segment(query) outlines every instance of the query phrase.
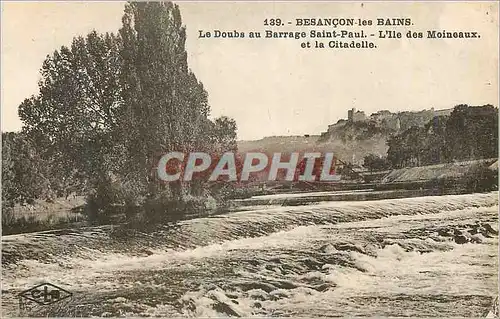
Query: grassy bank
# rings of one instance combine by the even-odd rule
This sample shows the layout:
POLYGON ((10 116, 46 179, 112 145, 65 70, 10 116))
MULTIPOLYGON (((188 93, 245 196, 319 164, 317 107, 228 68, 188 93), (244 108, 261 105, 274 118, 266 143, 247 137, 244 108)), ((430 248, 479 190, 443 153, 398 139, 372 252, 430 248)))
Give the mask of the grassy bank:
POLYGON ((214 198, 210 196, 185 196, 180 200, 173 200, 166 197, 157 197, 145 199, 141 204, 121 203, 104 204, 95 202, 92 197, 79 196, 71 199, 59 198, 49 202, 42 200, 36 200, 32 205, 17 205, 13 207, 3 208, 2 215, 2 235, 7 235, 75 227, 112 224, 128 224, 132 227, 140 227, 155 224, 166 223, 224 212, 228 201, 214 198))
POLYGON ((71 198, 59 198, 49 202, 42 200, 37 200, 31 205, 15 205, 17 206, 2 209, 2 235, 39 231, 61 228, 74 223, 81 223, 86 221, 87 219, 83 212, 83 207, 85 203, 84 197, 80 196, 71 198))

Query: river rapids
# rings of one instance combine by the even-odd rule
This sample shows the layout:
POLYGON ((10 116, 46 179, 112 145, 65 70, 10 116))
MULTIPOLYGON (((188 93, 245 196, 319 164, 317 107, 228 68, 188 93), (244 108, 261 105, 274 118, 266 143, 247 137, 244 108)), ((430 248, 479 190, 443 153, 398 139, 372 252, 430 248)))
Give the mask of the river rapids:
POLYGON ((358 316, 473 317, 485 316, 497 294, 498 274, 498 192, 477 194, 453 195, 362 201, 331 201, 299 206, 273 205, 248 206, 243 210, 205 218, 194 219, 146 230, 131 229, 121 225, 92 227, 2 236, 2 311, 4 316, 73 316, 250 317, 314 316, 319 317, 358 316), (17 294, 38 284, 47 282, 70 291, 73 297, 46 306, 27 301, 21 307, 17 294), (492 226, 493 232, 476 231, 485 224, 492 226))

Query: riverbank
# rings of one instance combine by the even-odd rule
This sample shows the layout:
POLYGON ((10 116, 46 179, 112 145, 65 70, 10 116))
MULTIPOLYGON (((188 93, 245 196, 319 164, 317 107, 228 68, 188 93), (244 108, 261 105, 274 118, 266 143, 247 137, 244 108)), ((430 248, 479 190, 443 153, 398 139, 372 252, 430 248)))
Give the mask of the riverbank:
POLYGON ((498 190, 498 172, 488 167, 493 159, 393 170, 387 176, 377 183, 347 182, 332 183, 288 182, 272 182, 256 184, 250 184, 235 189, 222 200, 217 200, 212 197, 192 197, 181 203, 160 199, 148 201, 141 207, 131 207, 113 206, 103 211, 98 212, 87 205, 83 196, 57 199, 50 203, 38 200, 33 205, 17 206, 2 213, 2 235, 6 235, 83 226, 127 223, 133 225, 175 222, 205 216, 219 215, 246 207, 272 205, 290 206, 307 205, 327 201, 358 201, 375 200, 476 193, 498 190))
POLYGON ((64 228, 70 225, 77 226, 78 224, 85 225, 88 217, 83 213, 83 208, 85 204, 85 196, 73 196, 69 198, 57 198, 51 201, 41 200, 36 200, 31 204, 21 205, 17 205, 13 207, 2 210, 2 235, 6 235, 18 233, 23 233, 64 228))
MULTIPOLYGON (((201 217, 206 217, 224 214, 235 211, 252 209, 252 207, 294 206, 311 205, 322 202, 345 201, 367 201, 416 197, 464 194, 464 190, 456 189, 432 189, 427 188, 407 189, 393 189, 377 190, 376 184, 374 188, 361 189, 357 186, 355 190, 332 191, 309 191, 293 189, 290 193, 282 189, 264 192, 267 195, 256 195, 245 198, 228 200, 223 206, 215 206, 211 209, 193 210, 183 214, 171 215, 169 220, 163 222, 176 222, 201 217)), ((57 199, 52 203, 38 202, 33 205, 21 207, 16 207, 13 211, 1 216, 5 219, 10 218, 8 222, 2 222, 2 235, 8 235, 71 228, 77 228, 101 225, 135 224, 139 228, 147 225, 140 221, 141 216, 140 207, 134 218, 118 209, 114 212, 109 214, 100 221, 91 220, 85 212, 85 201, 83 197, 70 199, 57 199)))

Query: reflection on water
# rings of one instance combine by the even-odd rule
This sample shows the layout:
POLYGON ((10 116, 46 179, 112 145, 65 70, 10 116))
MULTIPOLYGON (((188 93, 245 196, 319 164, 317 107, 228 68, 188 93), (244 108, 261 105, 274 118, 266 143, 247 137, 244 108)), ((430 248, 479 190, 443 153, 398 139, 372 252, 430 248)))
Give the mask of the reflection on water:
POLYGON ((323 202, 308 206, 268 207, 182 222, 169 226, 160 226, 152 230, 134 230, 111 226, 8 236, 3 237, 3 310, 7 315, 70 316, 319 316, 369 315, 392 316, 481 316, 489 307, 497 286, 498 253, 497 236, 484 232, 468 236, 470 243, 458 244, 456 232, 468 234, 478 225, 488 224, 497 229, 498 192, 486 194, 455 195, 358 202, 323 202), (74 292, 71 300, 44 307, 30 305, 19 314, 15 294, 44 280, 74 292))

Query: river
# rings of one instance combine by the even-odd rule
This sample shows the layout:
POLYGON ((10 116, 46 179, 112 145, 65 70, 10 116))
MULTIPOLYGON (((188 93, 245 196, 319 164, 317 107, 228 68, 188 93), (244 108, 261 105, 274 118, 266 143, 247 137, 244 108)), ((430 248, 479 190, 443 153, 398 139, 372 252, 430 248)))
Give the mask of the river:
POLYGON ((487 313, 498 288, 498 236, 475 235, 476 242, 461 244, 454 242, 453 232, 470 230, 474 224, 488 224, 498 231, 498 192, 477 194, 453 195, 362 201, 329 201, 300 206, 269 205, 250 207, 228 214, 190 220, 146 230, 129 229, 122 226, 103 226, 2 236, 2 308, 4 316, 139 316, 186 317, 257 316, 387 316, 478 317, 487 313), (20 310, 17 294, 44 281, 73 292, 72 297, 46 307, 28 301, 20 310))

